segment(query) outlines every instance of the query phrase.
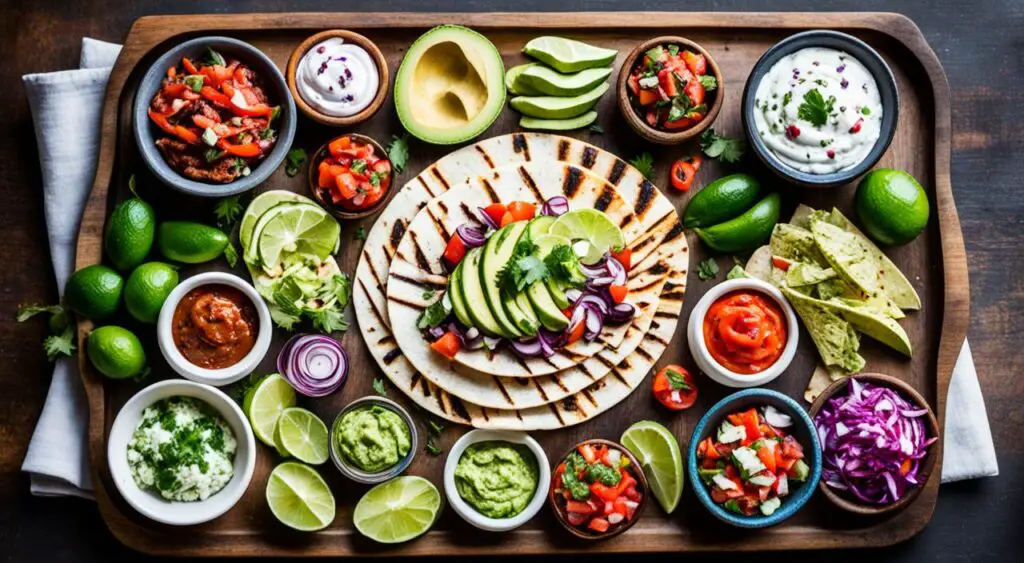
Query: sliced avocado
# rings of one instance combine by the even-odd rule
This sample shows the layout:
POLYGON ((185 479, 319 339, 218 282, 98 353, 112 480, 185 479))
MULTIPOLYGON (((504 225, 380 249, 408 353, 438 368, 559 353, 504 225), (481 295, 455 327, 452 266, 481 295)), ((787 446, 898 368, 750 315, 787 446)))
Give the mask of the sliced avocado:
POLYGON ((540 236, 547 234, 551 225, 555 222, 556 218, 548 215, 540 215, 531 220, 527 228, 525 236, 535 243, 540 236))
POLYGON ((465 258, 456 268, 449 278, 448 288, 447 292, 450 298, 456 318, 464 325, 468 327, 475 327, 467 307, 461 285, 461 275, 465 262, 465 258))
POLYGON ((429 143, 440 144, 454 144, 474 138, 488 128, 501 113, 505 102, 504 67, 500 52, 486 37, 468 28, 454 25, 441 25, 422 34, 408 49, 398 70, 394 86, 395 106, 400 121, 411 134, 429 143))
MULTIPOLYGON (((569 302, 560 282, 550 277, 543 283, 538 282, 531 285, 527 290, 527 294, 542 325, 549 330, 556 331, 564 330, 568 325, 568 320, 562 311, 569 307, 569 302)), ((531 239, 538 247, 537 254, 542 260, 549 254, 554 247, 561 245, 569 245, 571 241, 563 236, 543 234, 531 239)), ((529 230, 543 228, 545 233, 555 219, 547 216, 548 221, 537 223, 540 218, 535 219, 529 230)))
POLYGON ((589 110, 597 103, 599 99, 609 88, 609 83, 604 83, 587 92, 576 96, 568 97, 538 96, 516 96, 509 102, 513 108, 526 116, 549 119, 561 119, 574 117, 582 114, 589 110))
POLYGON ((487 335, 495 337, 501 336, 511 338, 510 334, 518 333, 506 333, 502 326, 497 322, 488 305, 482 281, 480 276, 481 270, 481 261, 483 254, 483 249, 479 247, 469 251, 463 260, 463 270, 460 274, 460 284, 464 301, 470 318, 473 322, 473 326, 478 328, 487 335))
POLYGON ((598 115, 596 111, 591 110, 581 115, 575 117, 563 119, 544 119, 525 116, 521 117, 519 124, 521 128, 534 130, 555 131, 569 131, 583 128, 588 126, 595 122, 598 115))
MULTIPOLYGON (((501 291, 498 285, 498 275, 512 257, 516 245, 529 223, 520 221, 508 225, 491 235, 483 249, 479 267, 485 301, 497 323, 501 328, 501 332, 509 338, 517 338, 525 335, 510 317, 502 303, 501 291)), ((475 303, 472 299, 467 296, 467 303, 475 303)))
POLYGON ((523 70, 516 79, 516 83, 546 95, 566 97, 583 94, 608 79, 612 71, 611 67, 591 68, 570 74, 564 74, 542 65, 536 65, 523 70))
POLYGON ((561 37, 542 36, 533 39, 526 44, 523 49, 524 53, 541 61, 563 73, 570 73, 594 67, 608 66, 613 62, 617 54, 616 50, 598 47, 581 42, 561 37))
POLYGON ((538 67, 542 67, 542 63, 533 62, 515 66, 508 69, 505 74, 505 86, 509 93, 516 95, 539 95, 543 93, 534 89, 527 84, 517 82, 518 77, 529 68, 538 67))
POLYGON ((540 325, 540 323, 530 303, 525 291, 518 294, 515 299, 504 299, 503 304, 509 317, 526 336, 535 336, 540 325))

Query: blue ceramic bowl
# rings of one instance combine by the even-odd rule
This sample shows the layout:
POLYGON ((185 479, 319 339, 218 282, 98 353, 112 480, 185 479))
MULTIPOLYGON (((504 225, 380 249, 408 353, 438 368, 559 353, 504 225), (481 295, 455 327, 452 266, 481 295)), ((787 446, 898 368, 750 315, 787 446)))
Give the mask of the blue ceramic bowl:
POLYGON ((701 503, 720 520, 741 528, 762 528, 779 524, 794 514, 807 503, 816 489, 821 476, 822 466, 819 442, 812 422, 805 410, 794 400, 778 392, 767 389, 754 388, 737 392, 726 397, 713 406, 699 421, 691 437, 687 453, 687 470, 691 486, 701 503), (792 418, 794 425, 787 430, 803 445, 806 460, 811 470, 808 480, 802 483, 791 481, 789 495, 783 498, 781 506, 770 516, 757 515, 747 516, 730 512, 712 501, 708 486, 699 478, 696 452, 699 442, 715 431, 727 415, 759 406, 771 405, 792 418))
POLYGON ((248 43, 228 37, 205 36, 183 42, 159 56, 139 82, 133 106, 134 134, 138 148, 146 165, 164 184, 187 194, 205 197, 221 197, 245 192, 266 181, 284 160, 294 138, 296 126, 296 108, 285 79, 275 63, 262 52, 248 43), (193 60, 199 60, 208 47, 244 62, 260 77, 264 89, 269 99, 280 106, 281 110, 273 125, 278 137, 269 154, 253 168, 251 174, 227 184, 206 183, 185 178, 166 163, 155 142, 162 133, 148 117, 147 112, 150 102, 159 89, 169 67, 178 65, 186 55, 193 60))
POLYGON ((874 167, 886 151, 894 136, 898 122, 899 106, 899 94, 895 78, 889 66, 877 52, 864 42, 848 34, 829 30, 811 30, 787 37, 767 50, 755 64, 748 78, 743 92, 741 116, 748 142, 753 151, 766 166, 783 179, 804 187, 817 188, 826 188, 839 186, 855 180, 874 167), (849 53, 865 66, 877 83, 884 112, 878 141, 862 162, 852 167, 829 174, 813 174, 797 170, 779 160, 767 147, 755 130, 754 123, 754 100, 758 86, 765 75, 781 58, 808 47, 829 48, 849 53))

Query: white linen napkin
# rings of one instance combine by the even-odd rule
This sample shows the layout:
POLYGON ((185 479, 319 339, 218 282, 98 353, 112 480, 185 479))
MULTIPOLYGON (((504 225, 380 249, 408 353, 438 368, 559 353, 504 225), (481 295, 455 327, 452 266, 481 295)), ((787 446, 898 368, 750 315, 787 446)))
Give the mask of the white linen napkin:
MULTIPOLYGON (((83 42, 80 70, 27 75, 23 77, 33 115, 42 170, 45 210, 56 281, 61 289, 73 268, 78 223, 93 180, 104 88, 120 46, 85 38, 83 42), (65 143, 68 131, 76 131, 77 143, 65 143)), ((51 386, 21 470, 31 474, 31 493, 42 496, 72 495, 93 498, 87 442, 88 412, 75 358, 57 362, 51 386)), ((942 478, 944 482, 998 475, 998 469, 984 402, 969 347, 966 342, 954 370, 948 397, 942 478)))

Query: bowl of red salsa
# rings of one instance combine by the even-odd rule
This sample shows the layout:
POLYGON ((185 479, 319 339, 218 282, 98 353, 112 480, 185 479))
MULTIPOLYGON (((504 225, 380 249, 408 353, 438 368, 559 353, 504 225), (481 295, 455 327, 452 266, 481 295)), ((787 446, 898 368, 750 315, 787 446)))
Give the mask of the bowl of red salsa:
POLYGON ((314 199, 337 218, 350 220, 363 218, 382 209, 393 195, 394 171, 385 149, 373 139, 364 135, 351 133, 337 137, 326 143, 314 153, 309 170, 309 186, 314 199))
POLYGON ((750 277, 726 281, 712 288, 699 300, 691 314, 687 334, 688 344, 698 367, 716 382, 731 387, 752 387, 762 385, 775 379, 788 367, 796 353, 799 333, 795 313, 781 292, 769 283, 750 277))

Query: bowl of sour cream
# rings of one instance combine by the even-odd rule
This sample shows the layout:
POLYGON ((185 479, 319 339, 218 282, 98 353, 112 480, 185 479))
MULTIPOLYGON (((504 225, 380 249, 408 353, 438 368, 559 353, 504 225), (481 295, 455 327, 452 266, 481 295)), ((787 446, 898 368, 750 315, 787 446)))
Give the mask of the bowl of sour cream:
POLYGON ((289 87, 299 109, 313 120, 330 126, 351 126, 369 119, 380 109, 386 99, 389 81, 387 64, 379 48, 365 36, 346 30, 328 30, 309 37, 296 48, 289 61, 286 74, 289 87))
POLYGON ((855 180, 873 167, 886 151, 895 133, 899 110, 899 94, 893 72, 877 52, 864 42, 850 35, 830 30, 812 30, 788 37, 768 49, 756 63, 744 89, 742 117, 748 141, 760 160, 782 178, 805 187, 835 187, 855 180))

